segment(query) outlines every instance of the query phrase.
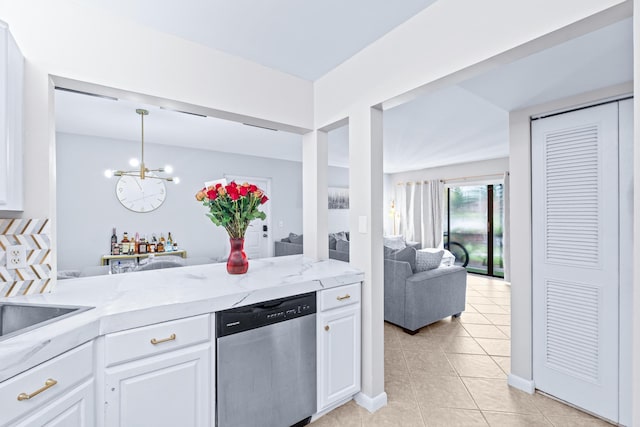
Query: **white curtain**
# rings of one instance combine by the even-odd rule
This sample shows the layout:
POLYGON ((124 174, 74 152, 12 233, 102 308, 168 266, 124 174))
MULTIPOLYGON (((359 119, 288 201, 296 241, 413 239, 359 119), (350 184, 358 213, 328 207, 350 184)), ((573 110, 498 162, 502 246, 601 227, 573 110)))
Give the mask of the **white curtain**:
POLYGON ((503 225, 503 253, 504 275, 505 281, 510 282, 510 193, 509 172, 504 172, 503 193, 504 212, 503 225))
POLYGON ((396 185, 396 208, 399 213, 399 234, 403 236, 406 241, 420 241, 423 247, 442 247, 442 233, 444 186, 439 180, 421 182, 410 182, 396 185))
POLYGON ((422 221, 421 232, 421 236, 420 240, 423 248, 439 248, 443 247, 443 243, 442 239, 443 233, 443 228, 442 230, 444 207, 444 184, 439 180, 433 180, 429 181, 425 181, 422 186, 422 212, 421 217, 422 221))

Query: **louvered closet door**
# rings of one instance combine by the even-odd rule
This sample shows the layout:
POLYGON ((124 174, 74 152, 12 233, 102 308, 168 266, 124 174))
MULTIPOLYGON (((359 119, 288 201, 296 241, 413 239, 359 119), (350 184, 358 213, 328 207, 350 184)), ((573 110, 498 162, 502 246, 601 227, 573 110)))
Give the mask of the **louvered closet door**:
POLYGON ((618 179, 618 103, 612 103, 532 121, 533 270, 533 375, 536 388, 613 421, 618 419, 618 179))

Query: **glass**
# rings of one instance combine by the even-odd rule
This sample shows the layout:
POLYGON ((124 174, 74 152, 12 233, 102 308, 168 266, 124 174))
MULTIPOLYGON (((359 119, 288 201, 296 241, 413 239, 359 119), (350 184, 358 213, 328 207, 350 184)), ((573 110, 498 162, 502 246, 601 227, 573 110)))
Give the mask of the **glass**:
MULTIPOLYGON (((467 271, 475 273, 488 274, 487 256, 488 252, 488 234, 487 229, 488 219, 487 214, 488 186, 463 186, 450 188, 449 195, 449 224, 450 230, 449 247, 452 252, 468 253, 467 271)), ((456 261, 459 263, 459 256, 456 261)))
POLYGON ((504 277, 503 240, 504 212, 504 191, 503 184, 493 185, 493 275, 499 277, 504 277))

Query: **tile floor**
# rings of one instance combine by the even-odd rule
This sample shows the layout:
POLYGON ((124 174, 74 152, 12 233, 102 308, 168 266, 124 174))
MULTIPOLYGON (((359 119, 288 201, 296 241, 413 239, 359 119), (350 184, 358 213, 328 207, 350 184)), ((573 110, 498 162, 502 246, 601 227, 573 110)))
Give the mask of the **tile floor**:
POLYGON ((372 415, 352 401, 319 418, 312 427, 338 426, 342 427, 407 426, 610 426, 610 424, 539 394, 530 395, 507 386, 506 380, 510 367, 510 286, 502 281, 479 276, 468 275, 467 308, 459 319, 448 318, 420 330, 418 334, 411 336, 391 324, 385 323, 385 387, 388 397, 388 405, 372 415))

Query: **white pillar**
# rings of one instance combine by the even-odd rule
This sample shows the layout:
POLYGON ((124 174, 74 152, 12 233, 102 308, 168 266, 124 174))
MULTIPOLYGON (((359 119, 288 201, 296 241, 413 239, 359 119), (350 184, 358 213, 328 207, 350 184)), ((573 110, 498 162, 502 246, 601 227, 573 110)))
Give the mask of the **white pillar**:
POLYGON ((320 131, 314 131, 303 135, 302 189, 303 207, 303 252, 305 256, 317 260, 328 259, 328 196, 327 192, 328 148, 328 136, 326 132, 320 131))
POLYGON ((349 117, 349 157, 350 207, 349 211, 350 245, 350 263, 364 272, 365 278, 362 289, 362 390, 356 397, 356 402, 372 412, 386 405, 387 397, 384 391, 384 296, 383 269, 383 169, 382 146, 382 111, 374 108, 364 107, 352 112, 349 117))

